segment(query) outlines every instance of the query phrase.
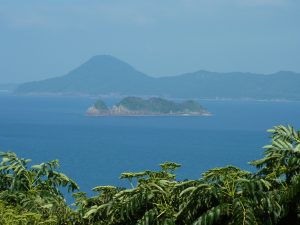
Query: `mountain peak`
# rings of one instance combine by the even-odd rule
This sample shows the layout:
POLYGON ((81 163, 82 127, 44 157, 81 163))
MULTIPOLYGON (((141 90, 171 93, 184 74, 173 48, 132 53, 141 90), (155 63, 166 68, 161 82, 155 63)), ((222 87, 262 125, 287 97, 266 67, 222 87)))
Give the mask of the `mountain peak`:
POLYGON ((83 66, 92 66, 103 67, 103 66, 107 67, 116 66, 129 67, 133 69, 134 68, 127 63, 115 57, 108 55, 96 55, 92 57, 87 61, 79 67, 79 68, 83 66))
POLYGON ((201 70, 193 73, 189 73, 173 77, 159 78, 152 78, 137 70, 127 63, 119 59, 109 55, 96 55, 91 58, 81 65, 67 74, 63 76, 58 77, 37 82, 31 82, 20 85, 16 91, 18 93, 54 93, 79 94, 114 95, 161 96, 168 96, 176 98, 209 98, 216 99, 220 98, 231 99, 281 99, 300 100, 299 88, 300 78, 299 74, 290 72, 281 72, 264 76, 260 74, 241 73, 237 72, 229 73, 218 73, 201 70))
POLYGON ((95 55, 88 60, 84 63, 75 69, 69 72, 67 76, 71 76, 76 77, 76 76, 85 77, 108 77, 117 79, 120 78, 124 78, 126 77, 130 79, 131 78, 142 76, 146 76, 144 74, 138 71, 133 67, 127 63, 115 57, 108 55, 95 55))
POLYGON ((113 56, 109 55, 108 55, 102 54, 104 55, 96 55, 91 57, 87 62, 92 61, 99 61, 97 62, 102 61, 118 61, 122 62, 121 60, 113 56))

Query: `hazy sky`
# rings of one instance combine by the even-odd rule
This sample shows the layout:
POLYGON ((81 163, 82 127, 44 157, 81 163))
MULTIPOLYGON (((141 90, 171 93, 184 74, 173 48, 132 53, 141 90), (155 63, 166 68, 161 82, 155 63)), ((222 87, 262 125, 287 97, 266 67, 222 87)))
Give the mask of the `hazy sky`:
POLYGON ((224 72, 235 71, 244 71, 266 73, 271 73, 280 70, 292 70, 300 73, 300 0, 96 0, 25 0, 0 0, 0 83, 29 81, 62 75, 97 54, 110 54, 128 62, 136 68, 152 76, 172 75, 201 69, 224 72))

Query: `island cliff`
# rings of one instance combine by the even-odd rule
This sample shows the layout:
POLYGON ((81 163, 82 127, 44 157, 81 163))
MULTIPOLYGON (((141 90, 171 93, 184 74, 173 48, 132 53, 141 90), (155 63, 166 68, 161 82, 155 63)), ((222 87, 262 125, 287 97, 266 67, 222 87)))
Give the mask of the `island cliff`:
POLYGON ((139 97, 126 97, 116 104, 109 108, 102 100, 98 100, 94 105, 87 110, 87 114, 93 116, 116 115, 125 115, 129 116, 134 115, 183 115, 185 116, 190 115, 201 116, 205 116, 211 115, 206 109, 197 102, 193 100, 189 100, 178 103, 173 101, 167 100, 162 98, 154 97, 148 99, 144 99, 139 97))

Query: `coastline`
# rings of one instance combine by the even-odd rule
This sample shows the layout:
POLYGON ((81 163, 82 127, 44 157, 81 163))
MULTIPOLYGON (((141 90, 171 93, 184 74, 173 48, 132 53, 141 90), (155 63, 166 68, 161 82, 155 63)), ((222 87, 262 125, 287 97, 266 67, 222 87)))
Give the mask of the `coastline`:
POLYGON ((212 116, 211 112, 206 111, 200 112, 192 112, 188 113, 188 112, 168 113, 162 113, 143 111, 133 111, 118 109, 119 110, 113 109, 112 109, 104 111, 99 110, 94 106, 87 108, 86 114, 87 116, 96 117, 114 117, 112 116, 120 117, 118 116, 125 117, 135 117, 154 116, 152 117, 161 116, 165 116, 169 117, 176 116, 192 116, 196 117, 201 116, 212 116))
MULTIPOLYGON (((0 94, 10 95, 17 96, 23 96, 54 97, 72 97, 89 98, 96 99, 94 98, 115 99, 119 99, 125 97, 129 95, 120 95, 115 93, 111 94, 97 94, 75 93, 24 93, 17 93, 9 91, 2 91, 0 94)), ((174 100, 181 100, 192 99, 200 101, 245 101, 266 102, 300 102, 300 98, 299 100, 293 99, 282 99, 276 98, 272 99, 264 98, 251 98, 247 97, 233 98, 224 98, 220 97, 214 98, 198 98, 188 97, 190 98, 170 97, 169 96, 166 98, 174 100)), ((140 95, 140 97, 147 98, 152 97, 157 95, 140 95)))
POLYGON ((214 115, 210 113, 198 114, 108 114, 92 114, 86 113, 87 116, 92 117, 199 117, 203 116, 204 117, 209 117, 214 115))

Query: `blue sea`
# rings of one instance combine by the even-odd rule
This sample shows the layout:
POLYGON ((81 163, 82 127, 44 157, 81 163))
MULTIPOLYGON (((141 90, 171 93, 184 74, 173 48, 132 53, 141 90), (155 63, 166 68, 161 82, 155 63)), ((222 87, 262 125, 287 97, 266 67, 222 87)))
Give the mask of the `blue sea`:
POLYGON ((173 161, 183 165, 178 171, 178 179, 190 178, 195 179, 200 177, 203 172, 211 168, 233 165, 249 170, 255 170, 246 163, 252 160, 262 157, 263 146, 269 143, 269 135, 266 130, 277 124, 292 124, 295 128, 300 129, 300 102, 229 101, 214 101, 204 100, 200 102, 214 115, 209 117, 167 117, 163 116, 143 117, 89 117, 84 114, 86 110, 96 99, 84 97, 48 97, 26 96, 0 95, 0 151, 15 151, 19 156, 32 159, 33 164, 37 164, 54 159, 59 159, 61 166, 61 171, 75 180, 80 186, 82 191, 90 192, 91 188, 98 185, 113 185, 124 186, 128 184, 119 179, 120 173, 127 171, 159 170, 159 164, 166 161, 173 161))

